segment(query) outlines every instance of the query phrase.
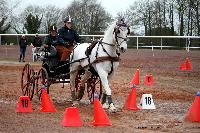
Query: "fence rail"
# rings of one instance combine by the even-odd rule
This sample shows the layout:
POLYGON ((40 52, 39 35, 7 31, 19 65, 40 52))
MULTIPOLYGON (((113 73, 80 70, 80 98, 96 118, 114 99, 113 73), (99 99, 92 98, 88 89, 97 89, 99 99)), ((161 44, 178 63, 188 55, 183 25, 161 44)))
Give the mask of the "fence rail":
MULTIPOLYGON (((178 46, 171 46, 163 45, 163 39, 168 39, 166 38, 171 39, 169 38, 174 39, 185 39, 185 47, 183 47, 188 53, 190 50, 191 49, 200 49, 200 47, 192 47, 191 45, 191 41, 189 40, 194 39, 200 39, 200 36, 128 36, 128 38, 136 38, 136 45, 137 51, 140 47, 143 48, 152 48, 152 50, 155 48, 160 48, 162 50, 164 48, 175 48, 178 46), (152 45, 154 44, 143 46, 139 46, 141 45, 139 41, 139 39, 141 39, 142 38, 153 38, 160 39, 160 45, 152 45)), ((16 36, 17 38, 17 42, 19 41, 18 37, 23 35, 30 36, 35 36, 35 34, 0 34, 0 46, 1 44, 1 37, 4 36, 16 36)), ((103 37, 103 35, 79 35, 82 37, 91 37, 93 40, 98 37, 103 37)), ((47 34, 39 34, 39 36, 45 36, 49 34, 47 34)))

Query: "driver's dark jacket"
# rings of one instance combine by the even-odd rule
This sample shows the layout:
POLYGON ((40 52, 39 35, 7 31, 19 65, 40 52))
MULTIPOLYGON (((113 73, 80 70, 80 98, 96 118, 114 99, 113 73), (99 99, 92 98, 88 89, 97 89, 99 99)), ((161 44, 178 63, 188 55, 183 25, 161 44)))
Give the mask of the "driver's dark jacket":
POLYGON ((56 45, 60 45, 64 44, 64 43, 63 39, 58 37, 58 35, 55 36, 47 35, 44 40, 43 44, 45 44, 49 46, 54 46, 55 48, 56 45))
POLYGON ((44 48, 49 52, 50 52, 52 56, 56 55, 57 52, 55 48, 57 45, 64 45, 64 41, 63 41, 61 37, 60 39, 57 35, 55 36, 51 36, 50 34, 46 36, 43 43, 44 44, 48 45, 48 48, 44 48))
POLYGON ((68 44, 73 45, 74 42, 80 43, 80 39, 78 34, 77 33, 74 29, 70 29, 66 27, 62 27, 62 28, 58 30, 58 34, 59 38, 62 38, 63 39, 65 43, 70 43, 68 44))

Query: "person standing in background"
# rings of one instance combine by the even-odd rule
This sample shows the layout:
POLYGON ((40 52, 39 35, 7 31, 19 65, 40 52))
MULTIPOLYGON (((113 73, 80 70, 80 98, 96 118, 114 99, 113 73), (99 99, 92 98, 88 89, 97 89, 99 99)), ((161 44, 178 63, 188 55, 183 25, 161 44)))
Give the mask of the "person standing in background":
POLYGON ((32 45, 31 43, 32 49, 33 60, 34 59, 33 61, 37 60, 37 56, 34 55, 38 55, 37 54, 39 50, 42 45, 42 40, 40 36, 39 36, 37 32, 34 38, 32 45))
POLYGON ((19 62, 25 62, 24 58, 25 60, 25 56, 26 48, 28 44, 27 37, 26 39, 25 35, 21 35, 23 36, 21 37, 19 42, 20 52, 19 62))
POLYGON ((37 32, 36 34, 33 42, 33 46, 36 47, 41 47, 42 45, 42 41, 39 35, 38 34, 37 32))

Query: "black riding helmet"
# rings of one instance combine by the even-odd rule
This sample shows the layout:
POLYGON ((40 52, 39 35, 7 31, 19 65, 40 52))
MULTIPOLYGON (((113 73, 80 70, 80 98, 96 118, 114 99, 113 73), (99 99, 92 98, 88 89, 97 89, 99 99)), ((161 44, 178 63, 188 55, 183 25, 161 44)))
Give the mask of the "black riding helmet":
POLYGON ((72 18, 69 16, 65 18, 64 23, 72 23, 72 18))
POLYGON ((53 26, 50 26, 49 31, 56 31, 57 33, 57 27, 55 25, 51 25, 53 26))

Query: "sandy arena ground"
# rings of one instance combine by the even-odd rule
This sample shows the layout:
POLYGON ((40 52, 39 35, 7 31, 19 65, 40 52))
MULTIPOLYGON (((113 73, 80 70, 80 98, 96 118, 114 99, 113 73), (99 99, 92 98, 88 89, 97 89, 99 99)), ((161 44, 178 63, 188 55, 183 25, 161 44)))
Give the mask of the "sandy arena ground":
MULTIPOLYGON (((200 87, 200 51, 191 51, 188 53, 184 50, 154 50, 154 57, 151 49, 143 50, 129 49, 126 53, 122 55, 122 59, 120 63, 120 66, 112 79, 111 85, 114 102, 120 111, 116 113, 107 113, 113 126, 103 127, 95 127, 88 124, 93 118, 93 105, 86 104, 87 97, 85 96, 82 103, 79 108, 80 116, 83 122, 83 127, 64 127, 60 125, 66 107, 70 107, 71 104, 67 101, 70 97, 70 92, 69 85, 66 85, 63 89, 61 84, 55 84, 50 87, 50 95, 56 109, 56 113, 44 113, 40 112, 40 103, 35 95, 32 101, 33 113, 16 113, 15 111, 18 99, 21 94, 20 83, 22 69, 25 64, 17 62, 18 51, 18 47, 1 47, 0 50, 0 132, 3 133, 28 133, 32 132, 34 133, 39 132, 43 133, 72 132, 74 133, 83 132, 101 133, 106 132, 110 133, 135 132, 155 132, 200 133, 200 123, 194 123, 183 120, 186 114, 194 99, 196 94, 200 87), (140 69, 140 84, 137 90, 137 102, 138 104, 143 93, 148 93, 152 94, 156 108, 155 110, 144 110, 130 111, 121 109, 123 106, 131 90, 129 84, 137 67, 140 69), (184 72, 180 72, 178 68, 181 61, 184 61, 185 57, 189 57, 193 68, 189 75, 184 72), (144 78, 147 73, 152 73, 154 79, 155 85, 150 87, 144 85, 144 78)), ((31 63, 31 51, 30 47, 27 51, 26 61, 32 64, 36 72, 40 67, 42 63, 31 63)))

